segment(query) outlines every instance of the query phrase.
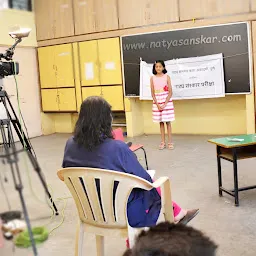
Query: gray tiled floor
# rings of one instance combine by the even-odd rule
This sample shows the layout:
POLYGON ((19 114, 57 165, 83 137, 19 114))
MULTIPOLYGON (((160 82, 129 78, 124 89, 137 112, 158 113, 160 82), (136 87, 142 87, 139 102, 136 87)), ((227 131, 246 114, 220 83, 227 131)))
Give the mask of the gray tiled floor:
MULTIPOLYGON (((134 139, 144 144, 147 150, 150 168, 157 170, 156 176, 169 176, 172 181, 172 187, 173 199, 186 208, 200 207, 200 215, 190 224, 204 231, 219 244, 218 255, 225 256, 256 256, 256 245, 255 241, 256 233, 256 191, 248 191, 241 194, 241 207, 234 208, 232 199, 228 196, 219 199, 217 192, 217 177, 215 153, 215 147, 207 143, 207 137, 193 136, 175 136, 176 147, 174 151, 158 151, 157 148, 159 140, 159 136, 145 136, 134 139)), ((65 143, 69 135, 52 135, 31 140, 35 149, 48 183, 53 190, 55 198, 69 195, 67 188, 57 179, 56 170, 60 167, 65 143)), ((52 233, 48 241, 39 246, 39 255, 74 255, 75 228, 77 215, 73 201, 69 199, 65 211, 65 221, 56 231, 52 233)), ((30 165, 26 169, 26 155, 20 155, 20 163, 22 175, 25 186, 24 193, 33 225, 46 225, 50 230, 60 223, 62 216, 56 217, 50 220, 51 212, 46 204, 38 202, 32 194, 28 181, 27 169, 29 170, 34 190, 43 201, 44 197, 43 191, 37 178, 30 165)), ((252 159, 239 162, 239 180, 241 185, 250 185, 256 183, 256 174, 255 170, 256 160, 252 159)), ((13 188, 13 184, 9 170, 0 164, 1 177, 6 175, 10 182, 4 185, 13 209, 20 209, 19 199, 16 192, 13 188)), ((125 247, 125 241, 109 238, 106 241, 106 255, 113 256, 120 256, 125 247)), ((31 251, 18 249, 13 253, 11 243, 6 243, 4 249, 0 249, 0 256, 25 256, 32 255, 31 251)), ((223 163, 224 186, 232 187, 232 166, 228 163, 223 163)), ((89 235, 85 235, 85 255, 95 256, 94 238, 89 235)), ((2 191, 0 197, 0 213, 8 209, 2 191)), ((63 208, 63 201, 58 201, 59 210, 63 208)), ((143 157, 139 153, 139 158, 143 164, 143 157)))

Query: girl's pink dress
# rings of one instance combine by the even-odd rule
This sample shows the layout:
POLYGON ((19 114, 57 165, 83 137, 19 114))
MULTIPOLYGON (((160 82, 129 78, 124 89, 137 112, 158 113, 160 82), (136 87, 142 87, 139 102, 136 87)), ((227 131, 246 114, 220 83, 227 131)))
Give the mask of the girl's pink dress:
MULTIPOLYGON (((153 122, 171 122, 175 120, 174 106, 173 103, 172 99, 170 99, 167 104, 165 108, 161 111, 158 109, 157 105, 154 101, 153 104, 152 111, 153 117, 153 122)), ((155 94, 156 99, 158 104, 161 105, 165 104, 166 99, 168 96, 169 92, 167 80, 167 74, 163 74, 165 75, 159 77, 157 76, 153 76, 153 82, 155 94)))

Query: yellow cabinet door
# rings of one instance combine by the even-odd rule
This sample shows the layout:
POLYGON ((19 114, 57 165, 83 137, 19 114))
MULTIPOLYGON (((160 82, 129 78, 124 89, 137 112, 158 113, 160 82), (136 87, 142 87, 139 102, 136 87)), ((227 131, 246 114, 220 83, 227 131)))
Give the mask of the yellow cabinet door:
POLYGON ((83 87, 82 90, 82 95, 84 101, 87 97, 94 96, 102 96, 102 91, 101 86, 96 86, 94 87, 83 87))
POLYGON ((61 89, 58 89, 58 97, 59 107, 59 111, 75 111, 77 110, 76 103, 76 99, 75 88, 65 88, 61 89))
POLYGON ((41 90, 42 106, 42 110, 46 112, 49 111, 59 111, 58 100, 57 93, 57 89, 43 89, 41 90))
POLYGON ((122 84, 121 64, 120 49, 120 43, 119 38, 109 38, 111 39, 106 39, 98 40, 99 63, 100 67, 100 79, 101 85, 107 85, 122 84))
POLYGON ((120 86, 102 86, 102 90, 103 98, 112 106, 112 110, 115 111, 119 111, 124 110, 124 105, 123 92, 122 85, 118 85, 120 86))
POLYGON ((47 47, 43 47, 38 49, 38 58, 39 64, 40 80, 41 88, 55 88, 57 85, 56 73, 55 58, 54 59, 55 53, 55 46, 51 46, 47 47))
POLYGON ((98 44, 97 40, 93 40, 91 41, 83 42, 79 43, 80 66, 80 70, 82 83, 82 86, 89 86, 100 85, 99 73, 98 58, 98 44))
POLYGON ((65 44, 63 45, 59 45, 55 46, 55 60, 57 79, 57 87, 75 87, 74 76, 73 53, 72 44, 65 44))

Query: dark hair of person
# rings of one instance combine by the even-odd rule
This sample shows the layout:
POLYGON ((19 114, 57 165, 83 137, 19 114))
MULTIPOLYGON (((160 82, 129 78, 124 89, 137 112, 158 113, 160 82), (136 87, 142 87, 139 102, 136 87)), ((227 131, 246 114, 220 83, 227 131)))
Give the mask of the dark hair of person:
POLYGON ((142 231, 136 240, 135 244, 133 248, 126 251, 122 256, 215 256, 217 247, 215 243, 213 242, 201 232, 191 227, 186 226, 179 224, 176 225, 166 222, 158 224, 154 227, 150 228, 149 231, 142 231))
POLYGON ((156 62, 154 63, 152 72, 155 76, 157 73, 155 67, 157 63, 160 63, 163 67, 163 71, 162 71, 164 75, 165 73, 166 75, 167 71, 165 67, 165 64, 163 60, 156 60, 158 61, 154 61, 156 62))
POLYGON ((79 116, 75 126, 74 133, 74 140, 80 145, 91 151, 92 150, 103 142, 107 138, 113 138, 112 131, 112 114, 111 107, 108 102, 101 97, 96 96, 92 96, 87 98, 82 104, 80 110, 79 116))

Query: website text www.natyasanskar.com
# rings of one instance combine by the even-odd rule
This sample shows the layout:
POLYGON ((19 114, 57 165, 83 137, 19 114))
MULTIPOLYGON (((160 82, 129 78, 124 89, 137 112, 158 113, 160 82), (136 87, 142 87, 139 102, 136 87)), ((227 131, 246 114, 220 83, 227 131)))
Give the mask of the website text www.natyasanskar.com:
POLYGON ((166 40, 152 41, 148 43, 142 42, 136 43, 132 43, 124 44, 122 48, 126 51, 133 50, 148 49, 159 48, 164 48, 169 49, 172 47, 183 46, 187 46, 205 44, 212 44, 216 42, 223 43, 238 42, 242 40, 241 35, 234 35, 224 36, 220 38, 216 36, 212 37, 206 37, 202 35, 201 36, 196 38, 184 39, 166 40))

